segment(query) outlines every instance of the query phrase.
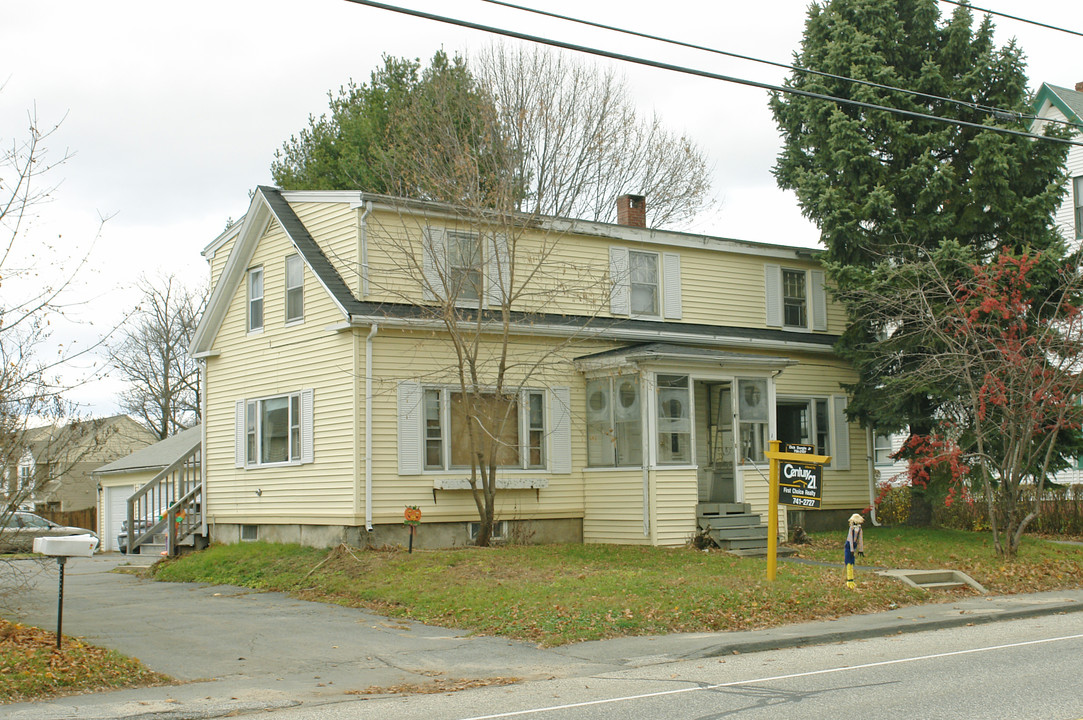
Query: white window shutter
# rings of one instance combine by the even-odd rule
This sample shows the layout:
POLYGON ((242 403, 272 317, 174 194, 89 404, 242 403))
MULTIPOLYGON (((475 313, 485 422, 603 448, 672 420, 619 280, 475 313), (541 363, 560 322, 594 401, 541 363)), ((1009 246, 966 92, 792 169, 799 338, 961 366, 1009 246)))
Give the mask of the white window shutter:
POLYGON ((412 381, 401 381, 398 386, 398 451, 399 471, 400 475, 416 475, 422 472, 422 446, 423 392, 420 384, 412 381))
POLYGON ((314 389, 306 389, 301 391, 300 397, 301 421, 300 425, 301 435, 301 464, 314 462, 314 445, 313 441, 314 429, 314 389))
POLYGON ((783 327, 781 275, 781 266, 773 264, 764 265, 765 275, 766 324, 771 327, 783 327))
POLYGON ((423 261, 422 268, 424 279, 423 295, 425 300, 434 300, 445 295, 444 280, 447 259, 446 236, 442 229, 426 227, 423 236, 423 261))
POLYGON ((630 311, 630 293, 629 260, 628 249, 620 247, 610 247, 610 279, 611 283, 610 312, 615 315, 628 315, 630 311))
POLYGON ((828 330, 826 301, 825 274, 823 270, 811 270, 810 275, 810 296, 812 331, 824 331, 828 330))
POLYGON ((550 436, 551 458, 551 469, 553 473, 567 474, 572 472, 571 450, 570 413, 570 389, 566 387, 552 387, 550 401, 550 417, 551 427, 550 436))
POLYGON ((501 307, 508 294, 511 271, 510 263, 511 261, 507 237, 500 234, 493 234, 487 243, 486 274, 487 282, 485 302, 492 307, 501 307))
POLYGON ((847 406, 847 398, 843 396, 832 396, 834 451, 831 464, 831 469, 845 471, 850 469, 850 439, 849 424, 846 417, 845 410, 847 406))
POLYGON ((680 320, 682 316, 681 289, 680 255, 676 253, 663 253, 664 308, 664 318, 680 320))
POLYGON ((247 439, 246 434, 246 401, 242 400, 238 400, 235 404, 235 467, 240 468, 245 468, 245 459, 247 439))

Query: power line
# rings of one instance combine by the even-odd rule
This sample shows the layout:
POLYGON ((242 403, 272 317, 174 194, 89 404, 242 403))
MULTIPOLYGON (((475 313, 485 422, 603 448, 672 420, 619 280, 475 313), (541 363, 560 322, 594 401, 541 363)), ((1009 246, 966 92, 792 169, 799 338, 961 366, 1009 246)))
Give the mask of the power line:
POLYGON ((1078 36, 1083 36, 1083 32, 1069 29, 1013 15, 971 5, 970 3, 959 0, 938 0, 938 2, 942 2, 975 10, 992 15, 1003 17, 1025 23, 1034 25, 1045 28, 1078 36))
POLYGON ((1033 120, 1041 119, 1054 124, 1061 124, 1077 129, 1083 129, 1083 125, 1066 120, 1041 118, 1037 116, 961 100, 839 75, 741 54, 623 28, 543 10, 524 6, 501 0, 482 0, 483 2, 596 28, 692 49, 812 75, 905 94, 924 99, 944 102, 993 115, 999 119, 1005 118, 1033 120))
POLYGON ((909 110, 885 106, 746 79, 614 52, 459 19, 368 0, 345 0, 351 3, 503 36, 645 66, 767 90, 776 93, 802 96, 872 110, 877 110, 913 118, 924 119, 1001 134, 1083 147, 1083 142, 961 120, 936 116, 909 110))

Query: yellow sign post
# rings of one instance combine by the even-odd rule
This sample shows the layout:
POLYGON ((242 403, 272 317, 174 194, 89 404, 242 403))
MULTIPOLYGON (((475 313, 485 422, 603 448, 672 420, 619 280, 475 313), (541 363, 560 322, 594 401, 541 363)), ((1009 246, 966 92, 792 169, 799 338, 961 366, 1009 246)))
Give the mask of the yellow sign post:
MULTIPOLYGON (((775 580, 777 571, 778 528, 779 478, 780 463, 789 462, 824 465, 830 463, 832 457, 812 454, 808 452, 784 452, 780 450, 781 442, 773 439, 769 444, 770 449, 764 453, 769 460, 768 549, 767 578, 770 582, 775 580)), ((811 450, 811 446, 797 446, 793 449, 811 450)))

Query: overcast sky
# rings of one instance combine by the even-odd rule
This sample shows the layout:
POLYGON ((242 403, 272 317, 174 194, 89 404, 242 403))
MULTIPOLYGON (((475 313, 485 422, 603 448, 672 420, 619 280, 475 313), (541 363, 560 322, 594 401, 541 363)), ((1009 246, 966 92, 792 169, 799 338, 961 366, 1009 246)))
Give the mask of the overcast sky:
MULTIPOLYGON (((130 286, 140 276, 172 271, 193 284, 208 274, 200 250, 247 209, 249 189, 271 181, 269 169, 276 148, 327 108, 327 92, 352 78, 365 82, 383 53, 428 60, 437 48, 470 54, 495 41, 491 35, 335 0, 190 0, 182 4, 132 0, 66 1, 6 2, 0 34, 0 139, 7 147, 24 137, 31 111, 42 126, 64 121, 49 141, 50 154, 75 153, 50 179, 61 186, 29 232, 35 243, 55 242, 64 253, 76 256, 90 248, 102 215, 108 217, 78 291, 92 301, 74 315, 95 324, 58 329, 58 340, 87 342, 137 300, 130 286)), ((719 209, 699 219, 689 230, 732 238, 810 246, 817 244, 817 230, 801 216, 792 194, 777 190, 770 172, 780 145, 763 90, 635 66, 621 65, 644 112, 657 111, 671 128, 686 132, 710 154, 719 209)), ((520 0, 522 4, 765 59, 787 63, 800 44, 807 3, 801 0, 611 1, 520 0)), ((403 6, 770 83, 782 82, 782 70, 579 27, 472 0, 401 0, 403 6)), ((1028 56, 1032 90, 1043 81, 1070 87, 1083 79, 1083 38, 998 17, 998 42, 1016 37, 1028 56)), ((978 5, 1083 32, 1083 3, 1078 0, 982 0, 978 5)), ((72 396, 97 415, 115 412, 119 381, 107 377, 79 389, 72 396)))

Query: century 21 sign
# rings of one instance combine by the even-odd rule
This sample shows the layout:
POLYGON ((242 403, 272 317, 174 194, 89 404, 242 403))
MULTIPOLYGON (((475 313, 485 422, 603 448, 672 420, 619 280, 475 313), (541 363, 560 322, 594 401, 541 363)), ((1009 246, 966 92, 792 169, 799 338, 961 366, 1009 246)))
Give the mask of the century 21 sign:
POLYGON ((815 509, 820 508, 822 488, 822 466, 817 464, 783 461, 779 462, 779 503, 792 506, 815 509))

